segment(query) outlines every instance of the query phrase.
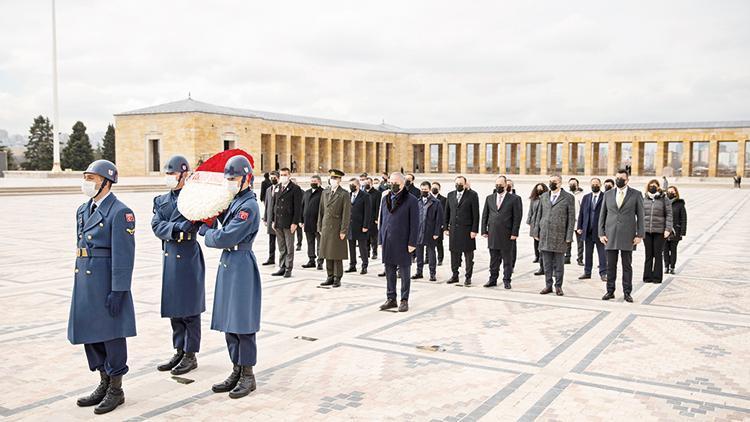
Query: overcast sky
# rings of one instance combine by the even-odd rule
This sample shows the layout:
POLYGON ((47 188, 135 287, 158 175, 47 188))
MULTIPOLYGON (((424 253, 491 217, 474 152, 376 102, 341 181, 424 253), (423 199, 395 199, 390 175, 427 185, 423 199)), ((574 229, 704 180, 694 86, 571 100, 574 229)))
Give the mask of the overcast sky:
MULTIPOLYGON (((66 131, 79 119, 93 131, 103 131, 114 113, 186 98, 190 91, 193 98, 214 104, 339 119, 414 127, 521 124, 636 122, 750 119, 750 1, 628 1, 618 8, 608 1, 367 1, 165 1, 143 0, 96 1, 57 0, 61 126, 66 131)), ((36 114, 51 114, 51 0, 0 1, 0 128, 25 135, 36 114)))

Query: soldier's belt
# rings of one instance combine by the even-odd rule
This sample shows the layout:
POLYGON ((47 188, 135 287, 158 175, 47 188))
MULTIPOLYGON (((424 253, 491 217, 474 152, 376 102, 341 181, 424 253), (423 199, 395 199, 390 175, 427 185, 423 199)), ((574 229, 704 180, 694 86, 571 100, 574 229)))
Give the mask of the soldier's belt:
POLYGON ((84 258, 93 257, 111 257, 111 250, 104 248, 93 248, 89 249, 85 248, 76 248, 76 257, 86 257, 84 258))
POLYGON ((187 232, 179 232, 179 233, 176 239, 172 240, 168 240, 168 242, 172 242, 173 241, 178 243, 185 242, 193 241, 197 240, 193 237, 193 233, 187 232))
POLYGON ((252 250, 252 244, 250 243, 242 243, 240 244, 239 244, 229 248, 225 248, 226 251, 245 250, 252 250))

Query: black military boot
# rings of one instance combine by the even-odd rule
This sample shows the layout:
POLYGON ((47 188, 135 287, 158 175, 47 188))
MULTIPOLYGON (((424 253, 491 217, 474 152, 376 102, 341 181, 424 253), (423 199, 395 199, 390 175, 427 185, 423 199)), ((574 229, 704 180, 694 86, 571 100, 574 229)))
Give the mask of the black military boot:
POLYGON ((253 366, 241 366, 241 374, 239 379, 234 388, 229 393, 229 397, 235 399, 240 398, 246 396, 251 392, 256 390, 256 381, 253 372, 253 366))
POLYGON ((324 283, 320 283, 320 286, 332 286, 334 283, 334 278, 333 276, 329 276, 324 283))
POLYGON ((158 365, 157 368, 158 371, 169 371, 176 367, 181 361, 184 355, 184 350, 177 350, 176 351, 172 358, 168 362, 158 365))
POLYGON ((187 373, 198 367, 197 360, 196 356, 194 352, 186 352, 177 366, 172 369, 171 372, 172 375, 182 375, 187 373))
POLYGON ((110 377, 110 382, 104 399, 95 407, 94 412, 96 414, 104 414, 112 411, 125 402, 124 392, 122 388, 122 375, 118 376, 114 376, 110 377))
POLYGON ((88 396, 77 399, 77 405, 81 407, 87 407, 97 405, 103 400, 105 396, 110 382, 110 378, 105 371, 100 371, 100 383, 92 393, 88 396))
POLYGON ((317 270, 323 270, 323 260, 321 259, 320 258, 317 262, 317 270))
POLYGON ((315 260, 314 258, 310 258, 309 261, 301 266, 303 268, 312 268, 316 266, 315 260))
POLYGON ((229 376, 223 382, 216 384, 212 385, 212 391, 216 393, 222 393, 232 391, 237 384, 240 377, 241 368, 238 364, 234 364, 233 369, 229 376))

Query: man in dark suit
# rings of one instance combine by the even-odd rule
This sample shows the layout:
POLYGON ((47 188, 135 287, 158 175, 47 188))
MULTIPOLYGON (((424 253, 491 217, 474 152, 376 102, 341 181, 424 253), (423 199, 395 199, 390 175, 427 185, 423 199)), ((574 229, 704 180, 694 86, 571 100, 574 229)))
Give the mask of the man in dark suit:
POLYGON ((423 181, 420 186, 421 195, 418 200, 419 224, 417 246, 417 272, 411 279, 419 279, 423 278, 423 269, 425 261, 425 250, 427 257, 427 262, 430 273, 430 281, 436 281, 436 268, 437 262, 435 250, 437 240, 442 232, 443 218, 443 209, 439 201, 430 193, 431 185, 429 181, 423 181))
POLYGON ((261 202, 265 203, 265 195, 267 191, 268 187, 272 185, 270 178, 270 174, 267 172, 263 175, 264 177, 262 183, 261 181, 260 190, 260 198, 261 202))
POLYGON ((349 227, 347 235, 349 250, 349 268, 344 272, 356 272, 357 257, 357 248, 362 262, 361 274, 367 274, 368 260, 368 233, 370 225, 372 208, 370 202, 370 195, 365 191, 360 189, 360 184, 358 178, 352 178, 349 185, 350 193, 351 210, 349 227))
POLYGON ((413 195, 415 198, 419 198, 421 194, 419 189, 415 184, 415 176, 410 173, 406 175, 405 186, 405 187, 409 193, 413 195))
POLYGON ((302 192, 300 188, 290 180, 290 171, 287 167, 280 169, 279 186, 279 190, 273 200, 273 208, 274 212, 273 221, 273 227, 276 231, 276 235, 280 254, 279 270, 271 275, 278 276, 282 275, 286 278, 291 278, 294 258, 295 238, 295 232, 302 218, 302 192))
POLYGON ((480 220, 478 195, 475 191, 466 188, 467 184, 466 177, 458 176, 455 180, 456 190, 449 193, 447 199, 444 222, 445 228, 445 234, 449 236, 449 248, 451 255, 451 264, 452 276, 447 282, 448 284, 459 283, 459 268, 461 265, 462 253, 466 261, 465 278, 464 286, 470 286, 473 269, 473 258, 476 247, 476 237, 478 233, 480 220))
POLYGON ((371 213, 370 226, 368 232, 368 252, 371 248, 372 254, 371 259, 377 259, 378 255, 378 223, 377 219, 378 217, 382 194, 383 193, 374 187, 372 178, 368 176, 365 182, 365 190, 370 196, 371 213))
POLYGON ((522 199, 510 192, 506 192, 506 180, 505 176, 498 176, 495 182, 495 193, 488 195, 485 201, 481 224, 481 234, 488 239, 488 246, 490 253, 490 277, 484 287, 493 287, 497 285, 500 264, 503 263, 503 281, 505 289, 511 289, 511 276, 513 272, 513 252, 514 242, 518 237, 522 216, 522 199))
POLYGON ((583 196, 578 214, 576 232, 584 243, 584 273, 578 279, 590 279, 592 274, 593 262, 593 251, 596 247, 598 258, 598 272, 602 281, 606 281, 606 253, 598 235, 598 221, 604 194, 601 190, 601 180, 598 178, 591 178, 591 192, 583 196))
POLYGON ((417 242, 419 221, 417 199, 407 192, 405 185, 405 179, 402 173, 393 173, 390 178, 391 191, 385 195, 380 211, 379 221, 380 221, 379 241, 382 246, 382 257, 386 272, 387 286, 387 301, 380 307, 380 311, 398 307, 399 312, 407 312, 410 289, 410 282, 411 256, 416 249, 417 242), (396 271, 400 272, 401 286, 401 300, 398 306, 396 300, 396 271))
POLYGON ((643 197, 640 191, 627 186, 629 178, 627 170, 622 169, 617 172, 615 183, 617 187, 605 193, 602 206, 600 211, 598 233, 600 240, 605 246, 607 253, 606 259, 607 265, 607 292, 601 300, 609 300, 614 298, 616 282, 618 255, 622 257, 623 277, 622 283, 625 302, 632 302, 632 252, 645 234, 643 197))
POLYGON ((311 176, 310 189, 304 192, 302 199, 302 219, 301 224, 307 240, 307 252, 309 260, 306 264, 302 265, 303 268, 311 268, 316 267, 316 255, 317 257, 317 269, 322 271, 323 259, 319 257, 320 241, 320 235, 317 229, 317 224, 321 195, 323 190, 321 186, 321 179, 319 175, 311 176))
MULTIPOLYGON (((437 253, 437 265, 440 266, 442 265, 444 257, 444 229, 445 231, 444 220, 441 224, 441 229, 439 237, 436 241, 437 253)), ((446 197, 440 194, 441 185, 437 182, 432 182, 431 194, 439 201, 444 213, 445 208, 447 200, 446 197)))
POLYGON ((276 232, 273 227, 274 205, 274 200, 275 196, 278 192, 278 182, 279 172, 274 170, 270 172, 270 185, 266 188, 263 217, 262 219, 267 228, 267 232, 269 236, 269 258, 261 265, 275 265, 276 236, 276 232))

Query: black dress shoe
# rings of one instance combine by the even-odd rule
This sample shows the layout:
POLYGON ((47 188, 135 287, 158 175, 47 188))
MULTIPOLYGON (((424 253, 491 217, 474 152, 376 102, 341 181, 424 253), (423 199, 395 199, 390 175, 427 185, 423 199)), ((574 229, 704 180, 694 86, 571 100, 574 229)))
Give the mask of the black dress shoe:
POLYGON ((488 288, 492 287, 496 287, 498 283, 489 281, 483 285, 483 287, 488 288))
POLYGON ((398 308, 398 312, 407 312, 409 308, 408 305, 408 301, 406 300, 401 300, 400 304, 398 308))
POLYGON ((275 263, 275 259, 269 258, 268 260, 262 263, 263 266, 272 265, 276 264, 275 263))
POLYGON ((386 275, 385 271, 382 272, 377 274, 378 277, 385 277, 386 275))
POLYGON ((643 280, 643 283, 652 283, 652 280, 643 280))
POLYGON ((212 386, 212 391, 216 393, 223 393, 228 392, 235 388, 237 384, 240 377, 241 371, 241 366, 234 364, 233 369, 229 376, 222 382, 212 386))
POLYGON ((556 288, 555 291, 556 295, 559 296, 564 296, 564 292, 563 292, 562 288, 556 288))
POLYGON ((333 277, 328 277, 326 281, 322 283, 320 283, 320 286, 332 286, 333 284, 333 277))
POLYGON ((443 264, 443 260, 439 260, 437 264, 438 266, 442 266, 443 264))
POLYGON ((632 303, 633 301, 633 299, 631 295, 629 294, 625 294, 624 296, 624 300, 627 302, 632 303))
POLYGON ((472 283, 471 279, 466 279, 464 283, 465 288, 466 287, 471 286, 472 283))
POLYGON ((655 284, 661 284, 662 282, 662 280, 652 280, 652 283, 655 284))
POLYGON ((583 261, 577 261, 577 265, 580 266, 584 266, 584 265, 583 261))
POLYGON ((302 265, 301 267, 304 268, 312 268, 316 266, 315 260, 314 259, 310 259, 307 263, 302 265))
POLYGON ((105 371, 100 371, 100 383, 95 389, 89 396, 83 397, 77 399, 77 405, 80 407, 87 407, 97 405, 103 400, 107 392, 109 386, 110 378, 105 371))
POLYGON ((317 270, 323 270, 323 261, 321 260, 322 261, 318 261, 317 268, 317 270))
POLYGON ((229 393, 229 397, 233 399, 240 398, 246 396, 251 392, 256 390, 256 383, 252 368, 252 366, 245 366, 241 366, 241 371, 240 376, 235 386, 229 393))
POLYGON ((429 281, 433 282, 437 281, 436 277, 435 275, 431 275, 429 279, 429 281))
POLYGON ((124 392, 121 387, 122 385, 122 375, 118 376, 114 376, 110 377, 110 382, 105 396, 99 404, 95 407, 94 412, 96 414, 103 414, 108 413, 116 409, 117 407, 125 402, 124 392))
POLYGON ((504 288, 508 290, 512 289, 511 288, 511 283, 509 282, 504 282, 504 288))
POLYGON ((605 275, 601 275, 600 277, 602 282, 607 282, 607 278, 606 273, 605 275))
POLYGON ((350 273, 355 272, 357 271, 356 267, 352 267, 350 266, 347 270, 343 271, 346 273, 350 273))
POLYGON ((271 274, 271 276, 282 276, 286 273, 286 269, 284 268, 282 268, 271 274))
POLYGON ((544 270, 539 269, 541 270, 534 272, 534 275, 537 276, 543 275, 545 274, 544 270))
POLYGON ((551 287, 546 287, 540 291, 540 294, 545 295, 551 293, 553 291, 551 287))
POLYGON ((588 279, 591 279, 591 274, 584 274, 580 276, 577 278, 580 280, 588 279))
POLYGON ((170 371, 179 364, 185 353, 181 350, 177 350, 170 360, 164 363, 157 366, 157 371, 170 371))
POLYGON ((332 285, 333 288, 337 288, 341 287, 341 282, 339 277, 334 277, 332 285))
POLYGON ((286 270, 283 275, 284 278, 291 278, 292 276, 292 271, 290 270, 286 270))
POLYGON ((197 360, 194 352, 186 352, 183 357, 179 364, 171 370, 171 375, 182 375, 187 373, 197 368, 198 367, 197 360))
POLYGON ((422 279, 423 278, 423 274, 419 273, 411 277, 412 280, 418 279, 422 279))
POLYGON ((614 299, 615 297, 614 293, 609 293, 608 291, 602 298, 602 300, 607 300, 614 299))
POLYGON ((536 263, 540 262, 539 261, 539 258, 538 257, 536 258, 531 262, 536 263))
POLYGON ((446 283, 449 284, 454 284, 459 282, 459 280, 457 276, 453 276, 455 277, 451 277, 446 283))
POLYGON ((570 257, 566 257, 564 260, 564 264, 571 264, 571 260, 570 257))
POLYGON ((296 251, 301 251, 302 248, 301 245, 297 245, 296 247, 296 251))
POLYGON ((368 272, 366 267, 363 267, 360 272, 360 274, 365 275, 363 274, 367 274, 367 272, 368 272))
POLYGON ((380 308, 381 311, 398 307, 398 305, 395 299, 387 299, 384 304, 381 305, 380 308))

